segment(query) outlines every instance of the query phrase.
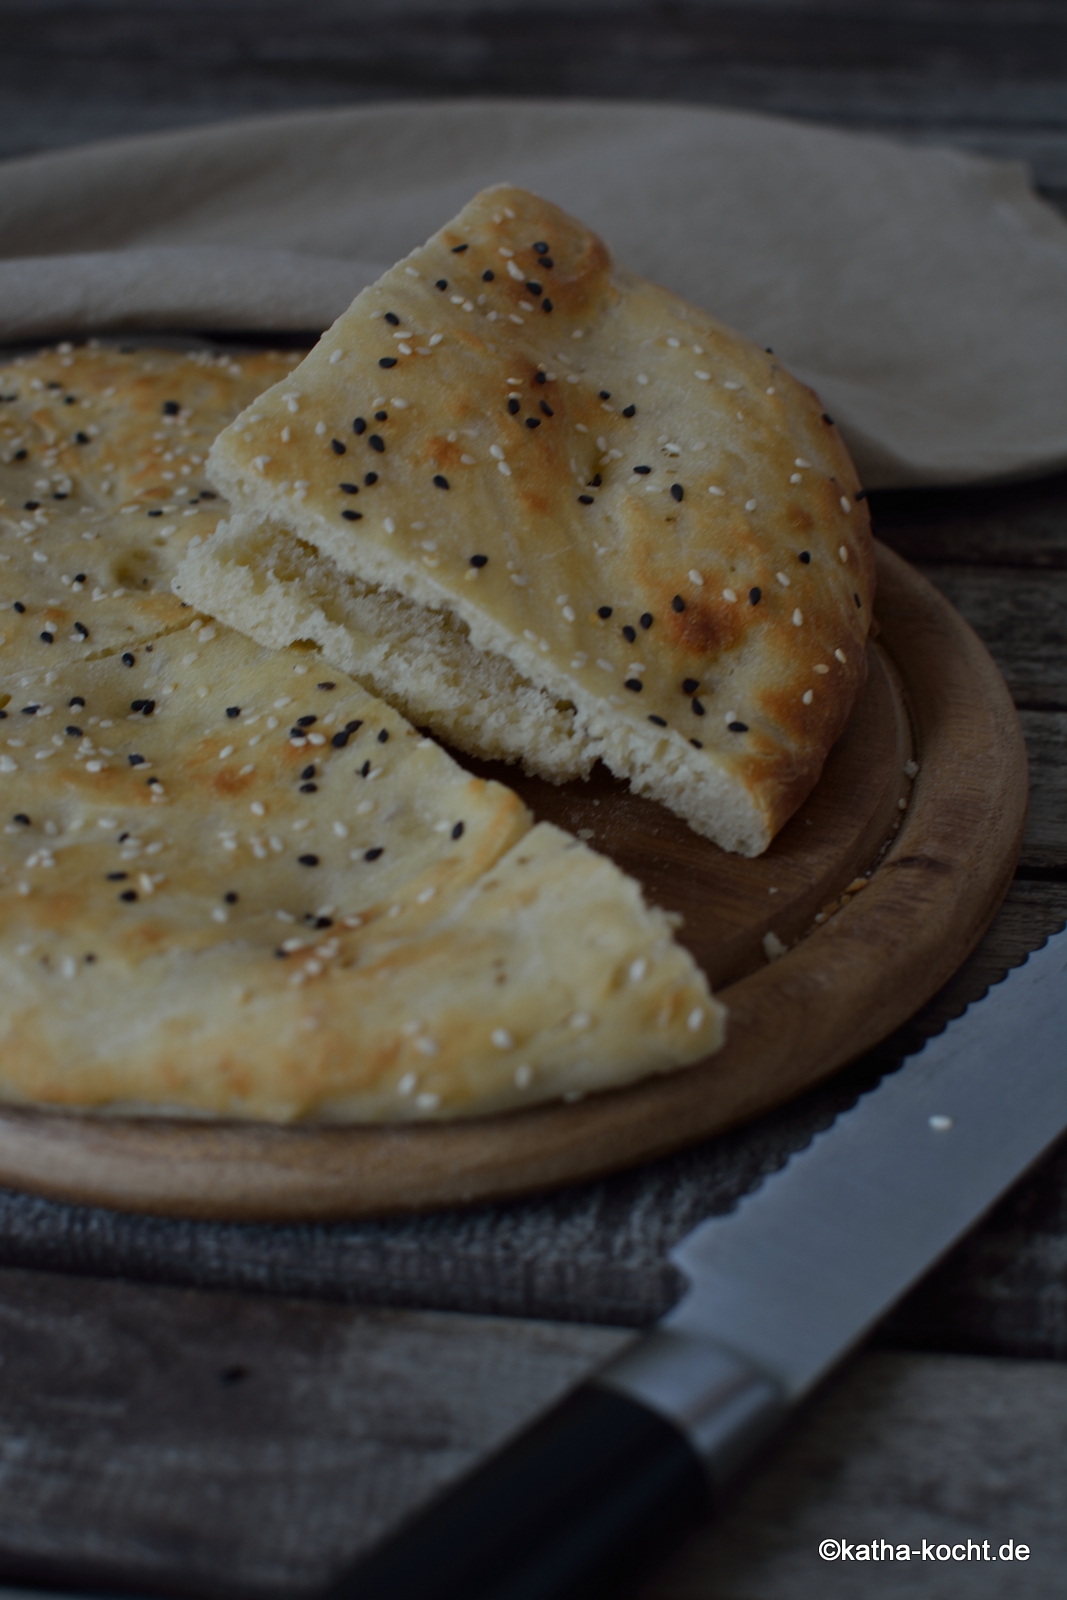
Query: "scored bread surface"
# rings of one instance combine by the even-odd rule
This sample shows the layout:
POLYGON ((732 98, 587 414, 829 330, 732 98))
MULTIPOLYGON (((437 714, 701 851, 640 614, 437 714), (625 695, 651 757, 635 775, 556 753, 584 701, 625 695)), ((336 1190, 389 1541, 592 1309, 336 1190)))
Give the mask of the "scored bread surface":
POLYGON ((294 364, 288 357, 62 348, 0 368, 0 787, 0 1100, 72 1109, 237 1118, 384 1121, 476 1115, 611 1086, 701 1058, 722 1042, 724 1014, 662 911, 644 906, 638 885, 569 835, 533 820, 511 790, 464 773, 442 749, 311 648, 265 649, 176 599, 169 588, 181 552, 210 534, 225 506, 203 478, 203 459, 217 429, 294 364))
POLYGON ((614 266, 603 244, 583 226, 537 196, 503 185, 479 194, 454 221, 362 293, 296 369, 218 437, 208 470, 234 511, 211 542, 191 544, 175 588, 265 644, 307 639, 462 750, 515 761, 556 781, 587 774, 596 758, 728 849, 758 854, 811 789, 864 684, 874 578, 869 519, 847 451, 816 397, 765 352, 668 292, 614 266))

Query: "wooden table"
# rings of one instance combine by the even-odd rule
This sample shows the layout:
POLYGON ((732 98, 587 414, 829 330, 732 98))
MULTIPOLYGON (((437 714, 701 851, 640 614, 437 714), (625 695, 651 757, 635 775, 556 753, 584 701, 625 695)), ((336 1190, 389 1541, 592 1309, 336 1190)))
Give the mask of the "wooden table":
MULTIPOLYGON (((575 1310, 534 1294, 539 1320, 411 1309, 419 1288, 395 1294, 399 1310, 93 1277, 92 1249, 77 1250, 72 1219, 66 1253, 44 1250, 44 1233, 0 1227, 0 1553, 3 1575, 70 1587, 81 1576, 126 1576, 144 1590, 181 1571, 205 1593, 283 1592, 318 1580, 626 1341, 625 1329, 557 1319, 575 1310)), ((1067 32, 1056 0, 970 5, 961 0, 782 0, 740 3, 542 5, 407 0, 355 8, 333 0, 294 10, 278 0, 181 0, 163 9, 121 0, 0 0, 0 155, 236 114, 424 93, 578 93, 741 105, 1029 159, 1048 198, 1067 202, 1067 32)), ((1067 1544, 1061 1457, 1067 1396, 1067 1150, 1061 1147, 887 1320, 876 1339, 818 1394, 725 1510, 642 1593, 649 1600, 798 1600, 810 1596, 1059 1596, 1067 1544), (817 1558, 817 1542, 830 1535, 851 1540, 1027 1542, 1033 1554, 1003 1579, 1000 1566, 923 1563, 880 1568, 876 1580, 817 1558)), ((873 495, 876 531, 938 584, 989 645, 1018 704, 1032 763, 1033 800, 1019 873, 994 927, 968 965, 915 1023, 921 1033, 958 1011, 1067 918, 1067 476, 1014 487, 873 495)), ((151 1262, 127 1252, 121 1271, 150 1278, 151 1262)), ((219 1282, 204 1262, 190 1264, 187 1282, 219 1282)), ((758 1161, 773 1168, 777 1135, 768 1134, 758 1161)), ((614 1320, 640 1321, 639 1298, 614 1320)))

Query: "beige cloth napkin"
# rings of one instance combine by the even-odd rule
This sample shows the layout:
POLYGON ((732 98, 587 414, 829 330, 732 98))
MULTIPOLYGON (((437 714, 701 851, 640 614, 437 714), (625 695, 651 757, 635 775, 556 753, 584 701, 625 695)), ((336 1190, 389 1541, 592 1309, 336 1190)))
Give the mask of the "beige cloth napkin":
POLYGON ((965 482, 1041 473, 1067 466, 1067 224, 1031 192, 1023 167, 743 113, 634 104, 511 100, 390 105, 270 117, 105 143, 0 164, 0 338, 9 341, 132 329, 323 329, 381 269, 442 225, 481 186, 504 179, 534 189, 601 231, 618 261, 670 287, 775 351, 818 392, 841 426, 867 486, 965 482))

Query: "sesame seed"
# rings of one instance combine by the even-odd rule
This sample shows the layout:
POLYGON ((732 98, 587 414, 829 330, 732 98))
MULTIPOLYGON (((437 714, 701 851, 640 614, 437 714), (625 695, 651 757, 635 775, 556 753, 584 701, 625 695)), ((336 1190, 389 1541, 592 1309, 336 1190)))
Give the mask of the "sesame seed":
POLYGON ((384 453, 385 449, 385 443, 379 435, 375 434, 370 436, 368 441, 372 449, 379 453, 384 453))
POLYGON ((738 720, 732 720, 727 725, 729 731, 736 733, 743 733, 748 731, 748 725, 738 720))
POLYGON ((705 716, 705 708, 701 701, 693 697, 691 703, 691 707, 694 714, 698 716, 705 716))
POLYGON ((341 455, 346 453, 346 447, 342 442, 335 438, 331 439, 331 447, 335 454, 341 455))
POLYGON ((636 638, 636 631, 631 625, 625 625, 622 629, 623 636, 630 642, 635 642, 636 638))
POLYGON ((809 688, 802 696, 802 703, 806 705, 811 705, 813 702, 813 691, 809 688))
POLYGON ((736 592, 731 588, 725 588, 722 592, 723 599, 730 603, 735 603, 737 599, 736 592))
POLYGON ((639 620, 641 628, 647 630, 652 627, 653 621, 652 613, 647 613, 642 614, 639 620))
POLYGON ((443 475, 437 474, 433 478, 433 484, 438 488, 446 490, 449 488, 449 482, 443 475))
POLYGON ((758 604, 763 596, 760 587, 752 587, 749 592, 750 603, 754 606, 758 604))
POLYGON ((380 858, 384 852, 384 847, 374 847, 364 852, 364 860, 368 862, 373 862, 380 858))
POLYGON ((666 720, 659 716, 654 714, 650 714, 648 720, 653 724, 660 727, 666 727, 667 725, 666 720))
POLYGON ((843 664, 847 664, 846 657, 843 651, 839 647, 834 653, 837 660, 843 664))
POLYGON ((356 417, 353 422, 353 430, 355 434, 362 435, 366 430, 367 425, 365 419, 361 417, 356 417))
POLYGON ((393 357, 384 357, 379 359, 379 367, 388 369, 397 366, 397 358, 393 357))
POLYGON ((589 505, 593 503, 593 497, 589 495, 584 494, 577 497, 579 503, 589 505))
POLYGON ((601 619, 606 620, 612 616, 613 608, 609 606, 602 606, 598 608, 597 614, 601 619))
POLYGON ((301 854, 297 859, 300 864, 309 867, 313 867, 319 864, 320 859, 316 854, 301 854))
POLYGON ((624 681, 624 687, 635 692, 639 692, 643 689, 643 685, 641 681, 635 678, 630 678, 624 681))
POLYGON ((451 836, 455 841, 462 837, 465 830, 465 825, 463 821, 458 821, 453 827, 451 831, 451 836))
POLYGON ((805 550, 799 553, 798 559, 805 565, 810 564, 811 558, 810 552, 805 550))
POLYGON ((685 600, 679 595, 675 595, 672 600, 672 609, 677 613, 682 613, 685 609, 685 600))

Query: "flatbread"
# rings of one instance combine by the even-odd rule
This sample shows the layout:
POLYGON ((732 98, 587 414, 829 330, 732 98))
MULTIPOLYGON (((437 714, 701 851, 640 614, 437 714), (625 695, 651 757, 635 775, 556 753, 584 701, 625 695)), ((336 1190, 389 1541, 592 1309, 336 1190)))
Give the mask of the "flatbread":
POLYGON ((485 757, 513 759, 556 781, 586 774, 597 758, 728 849, 757 855, 810 791, 862 688, 875 578, 868 517, 847 451, 817 398, 765 353, 677 297, 614 266, 603 243, 580 224, 537 196, 503 185, 479 194, 456 219, 360 295, 289 378, 265 394, 215 442, 207 470, 236 513, 210 543, 190 548, 176 590, 266 644, 305 638, 458 747, 485 757))
POLYGON ((0 677, 0 1100, 70 1109, 270 1120, 392 1121, 482 1114, 603 1088, 702 1058, 722 1042, 724 1015, 663 912, 644 906, 638 885, 574 838, 532 818, 510 789, 467 775, 438 745, 308 647, 266 650, 175 599, 169 588, 182 547, 211 533, 221 508, 195 471, 215 428, 290 365, 286 357, 254 356, 235 375, 217 356, 59 349, 0 371, 0 677), (66 419, 65 395, 100 396, 86 445, 66 419))

